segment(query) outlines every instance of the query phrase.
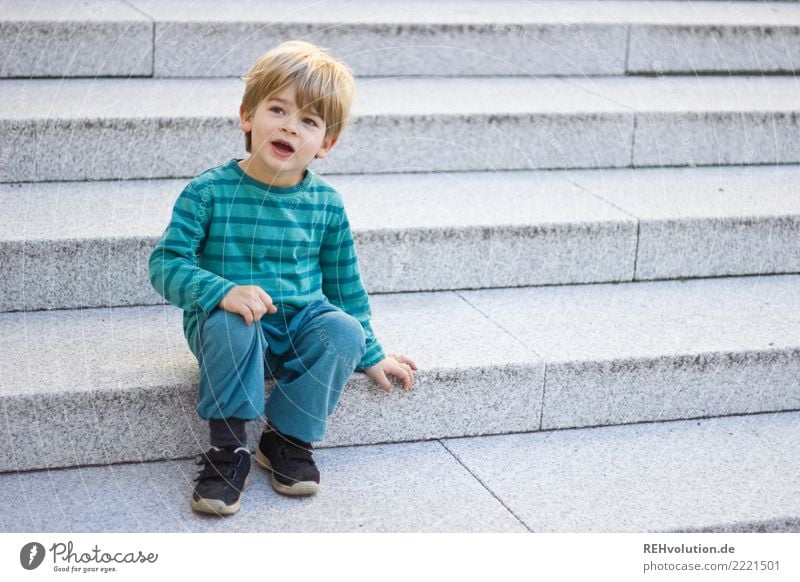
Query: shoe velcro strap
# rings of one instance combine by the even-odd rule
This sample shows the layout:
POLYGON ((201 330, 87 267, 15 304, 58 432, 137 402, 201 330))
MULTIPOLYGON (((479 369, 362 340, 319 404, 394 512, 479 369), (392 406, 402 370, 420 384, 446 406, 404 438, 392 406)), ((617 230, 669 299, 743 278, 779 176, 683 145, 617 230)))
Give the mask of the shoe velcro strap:
POLYGON ((224 451, 214 451, 212 450, 199 456, 200 461, 196 464, 204 464, 204 467, 195 479, 197 481, 213 478, 231 478, 235 473, 235 468, 239 463, 239 455, 232 452, 224 451))
POLYGON ((287 460, 292 460, 305 461, 313 464, 313 460, 310 454, 300 451, 290 451, 285 454, 284 457, 287 460))
POLYGON ((221 450, 217 451, 211 450, 201 456, 213 463, 223 463, 236 464, 239 457, 239 455, 232 452, 221 450))

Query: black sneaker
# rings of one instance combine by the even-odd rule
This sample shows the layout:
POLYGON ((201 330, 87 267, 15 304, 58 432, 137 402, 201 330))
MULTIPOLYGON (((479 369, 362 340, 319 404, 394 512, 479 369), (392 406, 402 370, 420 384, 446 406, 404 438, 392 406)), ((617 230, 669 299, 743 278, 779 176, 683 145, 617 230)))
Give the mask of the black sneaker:
POLYGON ((293 496, 301 496, 315 494, 319 488, 320 475, 312 456, 313 448, 311 444, 281 433, 268 423, 262 435, 255 453, 255 460, 262 467, 271 472, 271 484, 276 491, 283 494, 293 496))
POLYGON ((196 465, 205 465, 195 479, 197 483, 193 492, 191 506, 194 511, 219 515, 229 515, 238 511, 240 507, 240 494, 248 486, 251 463, 251 457, 249 451, 242 446, 232 451, 226 451, 213 446, 204 454, 199 456, 196 465))

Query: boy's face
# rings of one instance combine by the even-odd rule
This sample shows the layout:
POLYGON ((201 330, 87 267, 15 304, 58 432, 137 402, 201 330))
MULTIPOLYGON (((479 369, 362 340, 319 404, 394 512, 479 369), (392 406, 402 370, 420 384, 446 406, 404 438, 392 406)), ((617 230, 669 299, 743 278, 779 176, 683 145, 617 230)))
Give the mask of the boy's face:
POLYGON ((279 92, 261 101, 253 112, 249 112, 242 106, 240 110, 240 127, 245 132, 251 132, 251 156, 240 164, 249 175, 260 181, 279 187, 284 187, 294 185, 302 181, 305 169, 314 158, 324 158, 337 140, 324 141, 326 124, 315 110, 299 110, 295 101, 295 88, 293 84, 279 92))

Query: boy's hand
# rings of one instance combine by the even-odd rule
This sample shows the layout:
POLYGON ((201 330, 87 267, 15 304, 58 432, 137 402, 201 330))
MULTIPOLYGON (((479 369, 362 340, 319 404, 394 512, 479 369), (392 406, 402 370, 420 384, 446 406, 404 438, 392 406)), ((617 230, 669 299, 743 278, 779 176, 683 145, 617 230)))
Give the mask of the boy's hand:
POLYGON ((230 290, 220 302, 218 306, 222 309, 228 312, 240 314, 243 318, 247 325, 251 325, 254 321, 258 321, 266 313, 276 313, 278 308, 273 305, 271 297, 260 287, 256 285, 251 285, 247 286, 236 286, 230 290))
POLYGON ((414 371, 418 370, 417 366, 409 357, 402 355, 390 354, 380 362, 371 367, 364 370, 365 374, 384 389, 387 393, 391 393, 392 387, 387 375, 395 376, 403 381, 403 386, 406 391, 410 390, 413 384, 414 371))

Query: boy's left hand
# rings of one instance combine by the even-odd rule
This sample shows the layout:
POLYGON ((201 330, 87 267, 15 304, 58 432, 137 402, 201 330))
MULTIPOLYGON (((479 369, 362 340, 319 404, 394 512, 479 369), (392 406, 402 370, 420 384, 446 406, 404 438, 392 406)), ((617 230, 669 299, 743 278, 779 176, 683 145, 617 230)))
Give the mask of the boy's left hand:
POLYGON ((395 376, 403 381, 403 387, 406 391, 410 390, 413 384, 414 371, 418 370, 416 364, 408 357, 404 355, 389 354, 383 360, 371 367, 364 370, 365 374, 384 389, 387 393, 391 393, 392 387, 387 375, 395 376))

